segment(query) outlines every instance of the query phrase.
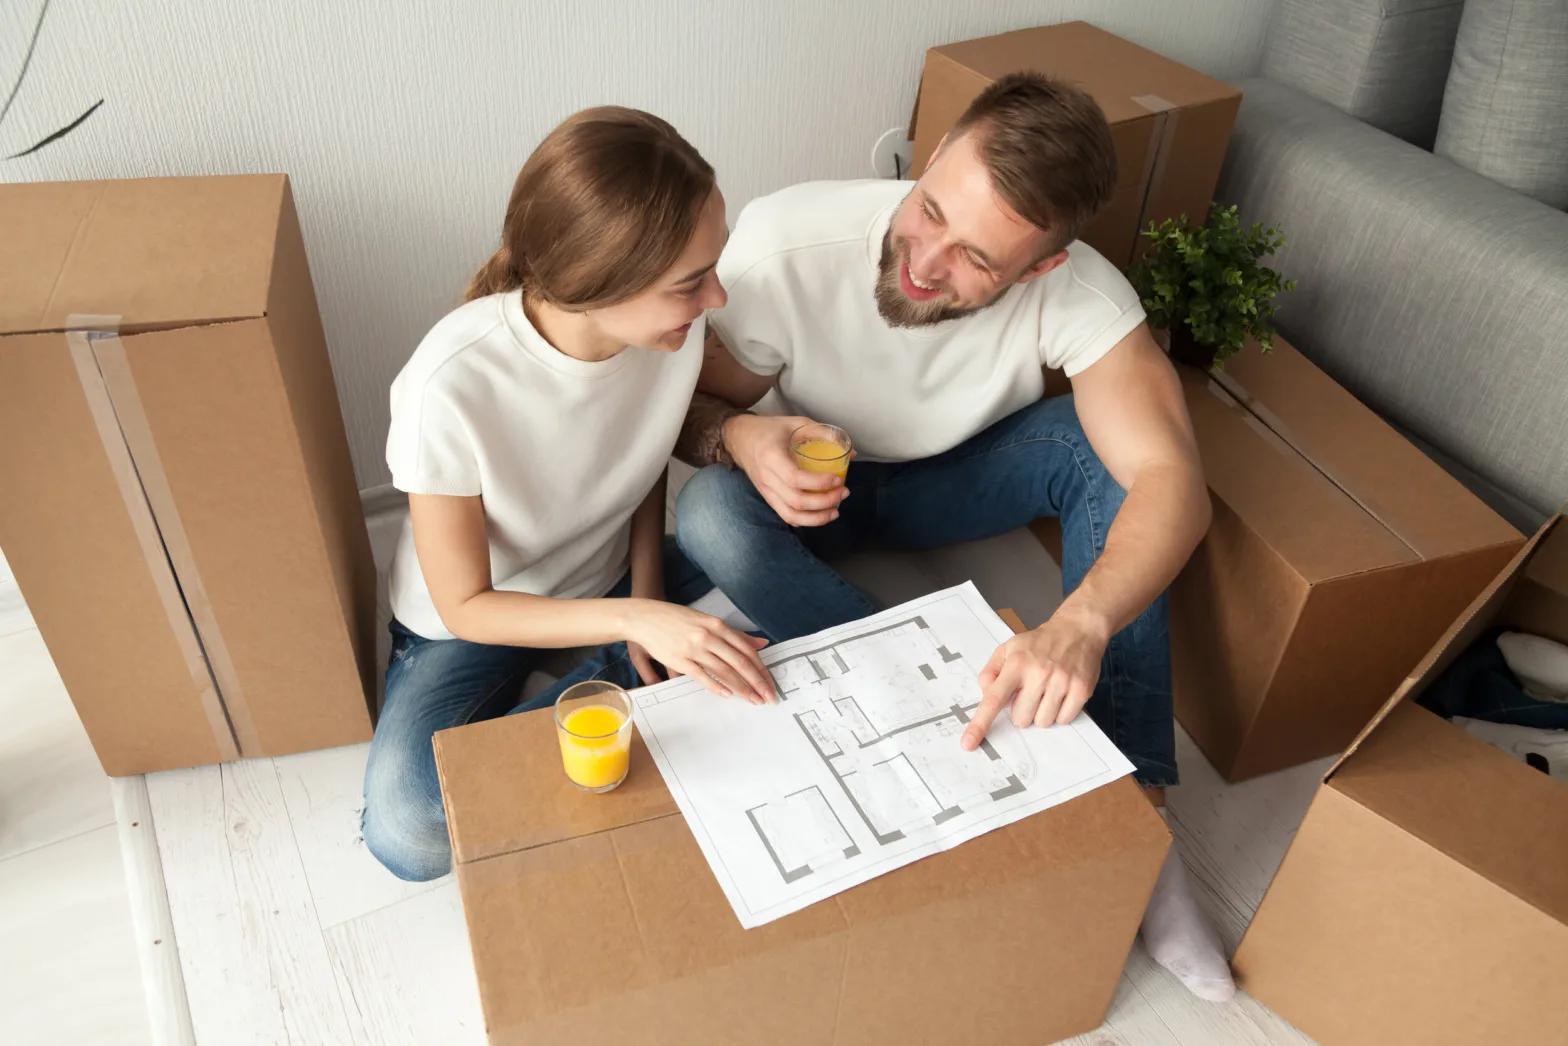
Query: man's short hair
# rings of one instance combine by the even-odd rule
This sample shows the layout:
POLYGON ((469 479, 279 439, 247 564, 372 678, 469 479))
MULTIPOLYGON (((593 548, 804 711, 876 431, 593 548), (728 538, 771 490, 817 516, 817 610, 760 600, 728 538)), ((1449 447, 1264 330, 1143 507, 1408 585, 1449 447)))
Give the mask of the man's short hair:
POLYGON ((1038 73, 1012 73, 995 81, 976 97, 949 132, 950 142, 964 135, 973 135, 996 192, 1023 218, 1049 234, 1048 257, 1074 241, 1111 198, 1117 179, 1117 163, 1109 125, 1099 105, 1083 90, 1038 73))

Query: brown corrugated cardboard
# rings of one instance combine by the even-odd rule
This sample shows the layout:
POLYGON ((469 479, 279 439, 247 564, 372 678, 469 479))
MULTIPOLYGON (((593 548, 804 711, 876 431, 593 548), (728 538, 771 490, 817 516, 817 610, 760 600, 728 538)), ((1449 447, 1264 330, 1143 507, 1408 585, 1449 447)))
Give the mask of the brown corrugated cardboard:
POLYGON ((1114 199, 1081 238, 1121 267, 1134 259, 1138 232, 1150 223, 1185 214, 1197 221, 1205 220, 1242 94, 1237 89, 1081 21, 1021 30, 929 49, 909 133, 913 144, 912 173, 921 173, 937 145, 979 91, 1002 76, 1015 71, 1036 71, 1059 77, 1088 91, 1105 111, 1116 147, 1119 173, 1114 199))
POLYGON ((1568 1010, 1563 1007, 1562 975, 1568 940, 1568 788, 1412 703, 1425 687, 1488 628, 1503 625, 1568 642, 1568 531, 1559 518, 1549 523, 1452 625, 1326 777, 1233 961, 1244 988, 1327 1046, 1468 1046, 1475 1043, 1568 1043, 1568 1010))
POLYGON ((634 739, 631 770, 623 786, 601 797, 576 791, 561 771, 551 709, 440 731, 434 745, 488 1035, 492 1046, 600 1041, 634 1044, 835 1044, 839 1046, 972 1041, 1033 1046, 1089 1030, 1102 1021, 1169 842, 1163 823, 1129 778, 912 864, 754 930, 743 931, 640 738, 634 739))
MULTIPOLYGON (((1211 495, 1214 522, 1171 591, 1171 633, 1176 715, 1212 764, 1231 781, 1243 779, 1341 751, 1451 620, 1523 543, 1523 536, 1281 338, 1272 354, 1264 355, 1251 344, 1212 376, 1179 367, 1211 495)), ((1060 539, 1053 520, 1041 520, 1033 531, 1059 561, 1060 539)))
POLYGON ((0 541, 107 773, 117 775, 346 744, 369 738, 374 670, 374 570, 302 241, 286 177, 246 176, 0 186, 0 226, 19 231, 0 246, 0 541), (105 328, 104 337, 66 331, 81 327, 105 328))

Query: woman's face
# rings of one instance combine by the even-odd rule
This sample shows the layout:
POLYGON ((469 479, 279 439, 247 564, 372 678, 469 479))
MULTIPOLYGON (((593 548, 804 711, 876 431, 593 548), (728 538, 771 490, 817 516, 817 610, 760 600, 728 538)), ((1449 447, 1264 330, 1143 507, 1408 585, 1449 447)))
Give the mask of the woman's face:
POLYGON ((715 186, 704 207, 695 232, 677 261, 648 289, 627 300, 611 306, 592 310, 590 316, 605 335, 622 343, 659 351, 679 351, 693 323, 706 309, 722 307, 728 299, 716 276, 715 267, 728 235, 723 196, 715 186))

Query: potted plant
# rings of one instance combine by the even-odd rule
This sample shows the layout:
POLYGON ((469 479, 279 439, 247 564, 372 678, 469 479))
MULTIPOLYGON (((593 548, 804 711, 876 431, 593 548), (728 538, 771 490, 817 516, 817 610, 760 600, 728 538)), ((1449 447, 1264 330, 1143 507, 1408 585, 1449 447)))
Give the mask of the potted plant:
POLYGON ((1258 261, 1285 245, 1280 230, 1256 224, 1243 230, 1235 207, 1213 207, 1206 226, 1194 227, 1185 215, 1150 227, 1141 233, 1152 245, 1127 273, 1141 299, 1151 326, 1169 332, 1171 359, 1207 371, 1241 349, 1250 334, 1265 353, 1272 349, 1274 296, 1297 286, 1258 261))

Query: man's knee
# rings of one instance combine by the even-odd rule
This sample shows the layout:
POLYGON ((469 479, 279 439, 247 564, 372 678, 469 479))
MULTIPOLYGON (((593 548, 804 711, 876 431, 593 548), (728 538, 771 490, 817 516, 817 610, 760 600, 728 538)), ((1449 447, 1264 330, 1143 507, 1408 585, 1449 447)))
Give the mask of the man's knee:
POLYGON ((679 495, 676 512, 676 538, 681 551, 695 563, 705 568, 714 555, 734 545, 742 529, 759 521, 758 505, 772 516, 772 511, 756 492, 749 479, 742 470, 713 465, 698 471, 686 484, 679 495))

